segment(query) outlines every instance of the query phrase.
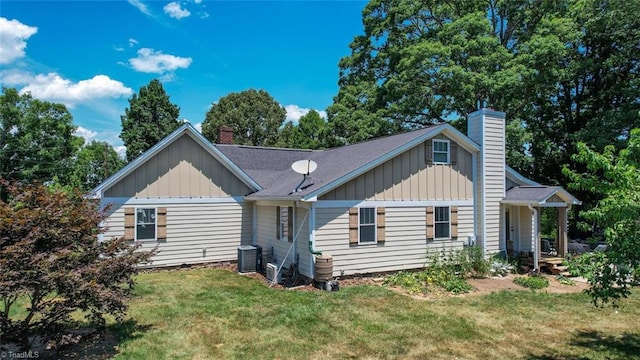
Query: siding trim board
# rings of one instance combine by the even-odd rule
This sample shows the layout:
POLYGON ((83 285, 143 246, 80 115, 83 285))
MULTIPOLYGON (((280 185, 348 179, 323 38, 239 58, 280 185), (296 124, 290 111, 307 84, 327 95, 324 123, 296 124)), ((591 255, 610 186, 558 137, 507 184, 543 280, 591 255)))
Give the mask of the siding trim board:
POLYGON ((416 207, 439 206, 474 206, 474 200, 436 200, 414 201, 395 201, 391 200, 387 201, 365 200, 321 200, 314 203, 314 205, 317 209, 326 208, 340 208, 344 207, 347 208, 356 207, 354 208, 363 207, 416 207))
POLYGON ((242 196, 232 196, 234 197, 210 198, 201 197, 185 198, 170 198, 166 197, 148 198, 124 197, 103 197, 101 201, 102 204, 109 204, 107 203, 130 205, 146 205, 169 204, 205 204, 228 203, 236 203, 240 204, 245 202, 244 197, 242 196))

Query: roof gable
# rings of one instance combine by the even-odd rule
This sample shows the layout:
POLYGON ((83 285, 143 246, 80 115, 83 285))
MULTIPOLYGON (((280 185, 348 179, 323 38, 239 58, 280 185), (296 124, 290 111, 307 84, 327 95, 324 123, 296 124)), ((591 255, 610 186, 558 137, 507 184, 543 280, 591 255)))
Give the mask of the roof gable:
POLYGON ((505 197, 502 201, 503 204, 542 206, 553 203, 558 203, 560 200, 567 204, 578 205, 582 203, 567 191, 558 186, 545 186, 539 185, 537 186, 521 186, 510 189, 506 192, 505 197))
POLYGON ((375 139, 350 145, 319 151, 300 150, 220 145, 216 147, 225 154, 259 183, 264 189, 246 197, 250 199, 297 199, 310 200, 335 188, 423 142, 440 134, 447 136, 469 152, 476 152, 480 149, 478 145, 452 126, 446 123, 404 133, 375 139), (318 163, 318 168, 310 177, 310 181, 304 184, 313 184, 300 192, 294 192, 303 178, 289 167, 295 161, 304 159, 313 160, 318 163))
POLYGON ((90 192, 91 196, 97 198, 102 197, 105 192, 139 168, 166 148, 175 142, 183 136, 189 136, 209 154, 217 160, 251 189, 256 190, 260 190, 261 186, 229 159, 212 144, 189 123, 185 123, 166 137, 123 168, 100 184, 90 192))

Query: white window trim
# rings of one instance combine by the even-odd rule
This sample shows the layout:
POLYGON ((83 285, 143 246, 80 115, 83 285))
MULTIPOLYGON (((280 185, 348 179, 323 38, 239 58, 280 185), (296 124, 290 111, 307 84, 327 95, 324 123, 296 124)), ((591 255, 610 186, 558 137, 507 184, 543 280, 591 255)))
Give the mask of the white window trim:
POLYGON ((450 140, 440 139, 433 139, 432 148, 432 157, 433 163, 440 164, 449 164, 451 160, 451 147, 450 140), (438 151, 437 153, 435 143, 446 143, 447 145, 447 153, 446 151, 447 158, 446 162, 444 162, 436 161, 436 157, 435 154, 438 153, 440 154, 443 152, 438 151))
POLYGON ((451 234, 451 206, 437 206, 439 207, 434 207, 433 227, 434 240, 448 240, 452 239, 451 234), (448 236, 446 237, 436 237, 436 230, 437 226, 435 226, 439 223, 445 223, 443 222, 438 222, 436 218, 437 210, 437 208, 442 208, 445 207, 448 209, 448 236))
POLYGON ((136 207, 134 211, 135 215, 134 222, 134 241, 139 242, 157 242, 158 237, 157 239, 158 214, 157 207, 136 207), (138 239, 138 209, 154 209, 155 218, 154 225, 154 238, 152 239, 138 239))
MULTIPOLYGON (((358 245, 376 245, 378 241, 377 232, 377 207, 359 207, 358 210, 358 245), (360 210, 365 208, 370 209, 372 208, 374 213, 373 216, 374 222, 373 220, 374 234, 374 241, 371 241, 361 242, 360 229, 361 229, 360 216, 360 210)), ((371 224, 364 224, 367 226, 371 226, 371 224)))

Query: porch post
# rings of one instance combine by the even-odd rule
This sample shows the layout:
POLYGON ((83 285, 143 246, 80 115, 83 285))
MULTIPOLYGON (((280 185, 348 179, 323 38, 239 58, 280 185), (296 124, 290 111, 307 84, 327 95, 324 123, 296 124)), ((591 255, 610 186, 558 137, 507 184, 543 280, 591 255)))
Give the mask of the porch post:
POLYGON ((568 234, 567 213, 568 209, 565 207, 561 207, 563 208, 558 208, 558 256, 564 257, 566 254, 568 246, 568 234))

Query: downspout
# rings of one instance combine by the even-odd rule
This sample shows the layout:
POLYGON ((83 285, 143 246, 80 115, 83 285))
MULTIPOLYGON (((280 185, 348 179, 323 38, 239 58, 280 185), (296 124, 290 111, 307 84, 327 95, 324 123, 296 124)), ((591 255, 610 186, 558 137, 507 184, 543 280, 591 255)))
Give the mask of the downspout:
POLYGON ((532 211, 534 217, 533 222, 534 235, 533 233, 534 240, 534 271, 535 273, 538 269, 539 263, 539 250, 538 227, 538 211, 530 204, 528 204, 528 208, 532 211))

